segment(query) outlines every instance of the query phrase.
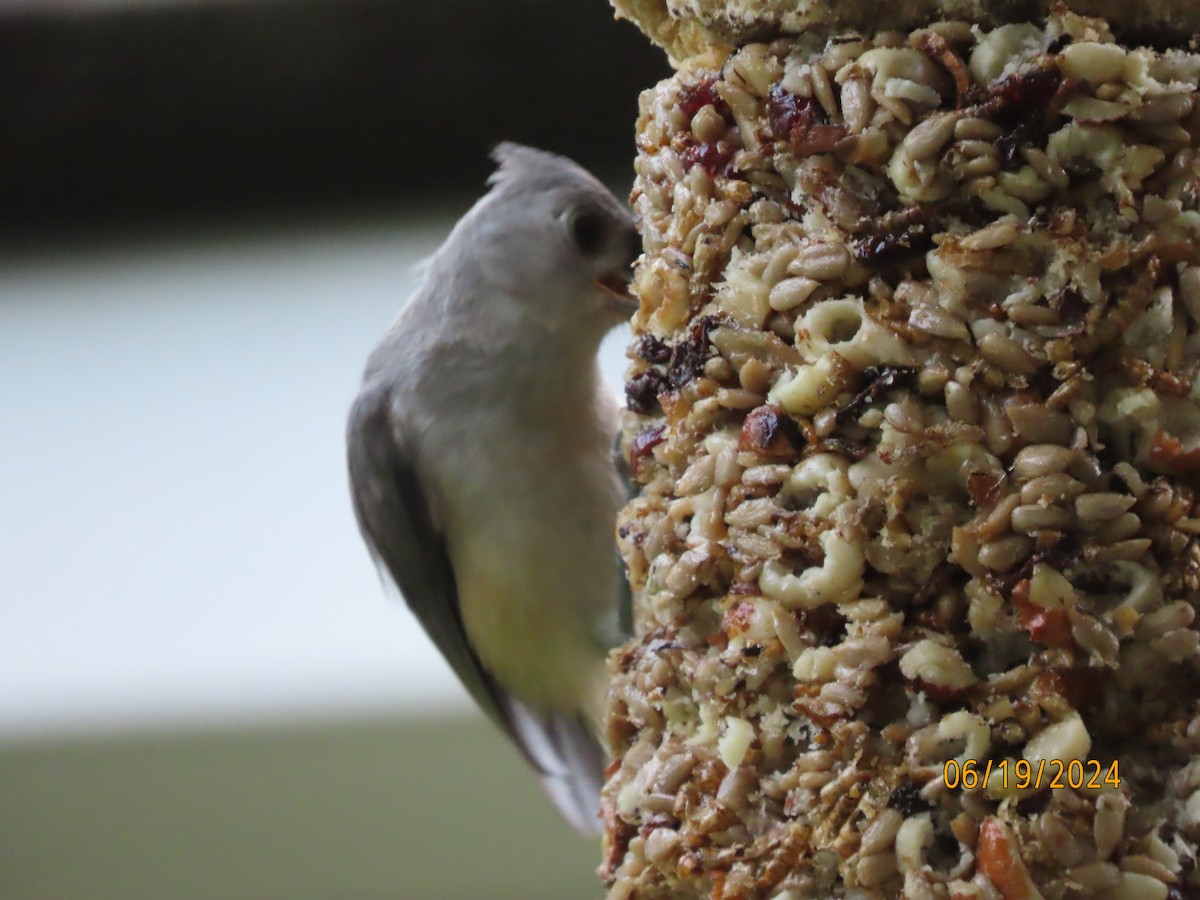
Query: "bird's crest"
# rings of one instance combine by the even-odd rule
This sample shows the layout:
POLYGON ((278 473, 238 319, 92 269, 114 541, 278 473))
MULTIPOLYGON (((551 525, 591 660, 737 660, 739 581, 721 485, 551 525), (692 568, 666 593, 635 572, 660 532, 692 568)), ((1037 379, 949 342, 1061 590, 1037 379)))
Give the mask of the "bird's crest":
POLYGON ((496 145, 489 156, 497 163, 497 168, 488 179, 488 184, 495 189, 501 189, 513 185, 545 191, 557 187, 580 187, 585 185, 589 188, 603 190, 593 177, 570 159, 550 152, 512 142, 505 141, 496 145))

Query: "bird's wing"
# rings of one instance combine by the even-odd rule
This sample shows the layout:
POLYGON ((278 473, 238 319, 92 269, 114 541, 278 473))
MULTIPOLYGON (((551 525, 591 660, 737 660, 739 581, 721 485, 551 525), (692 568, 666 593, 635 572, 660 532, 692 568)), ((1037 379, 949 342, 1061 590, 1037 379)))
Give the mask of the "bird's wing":
POLYGON ((389 390, 383 384, 364 389, 351 408, 347 438, 348 460, 353 504, 359 527, 377 564, 398 587, 408 605, 476 702, 498 725, 504 723, 495 688, 468 644, 459 613, 454 578, 443 535, 433 520, 403 436, 393 423, 389 390))
POLYGON ((540 775, 544 788, 570 823, 581 831, 597 831, 600 788, 606 756, 582 716, 543 713, 530 708, 505 691, 483 667, 467 639, 460 613, 455 580, 444 537, 432 515, 404 437, 393 416, 391 393, 384 384, 365 387, 351 409, 347 433, 348 459, 353 504, 359 527, 377 564, 398 587, 408 605, 478 705, 498 725, 507 732, 540 775))

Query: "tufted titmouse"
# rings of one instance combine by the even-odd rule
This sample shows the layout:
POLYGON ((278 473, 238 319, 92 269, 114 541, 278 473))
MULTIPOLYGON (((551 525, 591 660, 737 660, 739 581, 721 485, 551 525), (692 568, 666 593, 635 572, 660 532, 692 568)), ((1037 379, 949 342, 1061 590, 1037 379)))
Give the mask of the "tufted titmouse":
POLYGON ((610 450, 617 431, 617 403, 602 384, 596 358, 602 336, 637 308, 626 287, 641 245, 629 213, 600 182, 567 158, 513 144, 501 144, 492 155, 498 164, 487 194, 471 208, 428 262, 421 285, 372 354, 348 423, 348 460, 355 513, 369 548, 476 701, 516 742, 565 816, 579 830, 595 830, 604 756, 598 740, 606 650, 619 639, 619 607, 625 587, 615 557, 614 522, 625 492, 610 450))

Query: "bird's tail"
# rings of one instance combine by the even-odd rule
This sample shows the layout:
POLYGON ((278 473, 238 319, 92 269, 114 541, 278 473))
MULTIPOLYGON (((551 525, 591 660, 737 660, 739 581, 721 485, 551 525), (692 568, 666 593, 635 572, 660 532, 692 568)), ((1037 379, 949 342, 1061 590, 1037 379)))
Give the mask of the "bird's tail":
POLYGON ((534 710, 510 697, 508 704, 509 721, 512 732, 523 752, 536 767, 544 789, 569 823, 581 833, 594 834, 600 831, 599 804, 606 758, 605 752, 582 714, 545 713, 534 710))

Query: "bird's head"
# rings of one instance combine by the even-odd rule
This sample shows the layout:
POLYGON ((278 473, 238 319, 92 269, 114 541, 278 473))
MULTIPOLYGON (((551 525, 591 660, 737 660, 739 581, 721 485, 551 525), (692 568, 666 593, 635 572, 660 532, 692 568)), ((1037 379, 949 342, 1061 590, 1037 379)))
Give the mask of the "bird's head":
POLYGON ((572 323, 601 325, 604 330, 629 318, 638 306, 629 289, 633 264, 641 252, 640 238, 627 207, 590 173, 565 157, 521 145, 502 142, 492 154, 499 166, 490 179, 491 190, 481 203, 480 240, 487 243, 491 267, 504 270, 515 297, 528 306, 528 312, 551 327, 572 323))

